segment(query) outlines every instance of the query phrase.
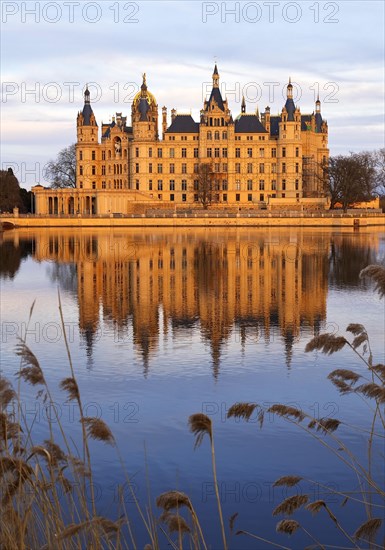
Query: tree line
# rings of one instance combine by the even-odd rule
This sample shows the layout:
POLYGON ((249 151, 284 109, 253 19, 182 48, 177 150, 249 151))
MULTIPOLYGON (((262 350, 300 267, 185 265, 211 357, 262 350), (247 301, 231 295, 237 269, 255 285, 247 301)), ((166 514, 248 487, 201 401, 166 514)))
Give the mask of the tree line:
MULTIPOLYGON (((330 201, 330 209, 341 208, 345 211, 357 203, 369 201, 376 197, 381 197, 383 210, 385 210, 385 148, 376 151, 355 153, 330 157, 322 164, 313 166, 321 181, 321 188, 330 201)), ((59 152, 57 158, 46 165, 45 177, 52 188, 76 188, 76 145, 72 144, 59 152)), ((11 169, 0 171, 0 211, 12 211, 14 207, 18 207, 22 212, 31 212, 31 192, 21 188, 17 179, 11 169)), ((219 200, 219 193, 217 176, 211 163, 203 162, 199 166, 199 170, 196 176, 194 192, 198 197, 199 203, 206 209, 219 200)))

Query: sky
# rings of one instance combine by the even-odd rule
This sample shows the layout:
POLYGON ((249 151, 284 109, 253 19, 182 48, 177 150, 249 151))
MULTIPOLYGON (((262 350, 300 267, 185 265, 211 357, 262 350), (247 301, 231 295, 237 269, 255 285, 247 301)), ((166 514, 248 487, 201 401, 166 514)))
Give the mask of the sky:
POLYGON ((290 76, 294 87, 294 98, 303 113, 311 113, 319 93, 322 115, 328 121, 330 155, 347 154, 351 151, 374 150, 384 146, 384 1, 248 1, 244 2, 158 1, 41 1, 2 1, 1 5, 1 169, 12 167, 22 187, 29 188, 38 183, 45 185, 44 167, 60 150, 76 141, 76 114, 82 108, 84 87, 89 82, 92 106, 99 126, 118 112, 131 119, 131 103, 142 82, 142 74, 146 73, 148 89, 155 95, 159 108, 167 107, 169 124, 172 107, 183 113, 190 112, 198 122, 200 109, 211 88, 213 67, 217 61, 222 94, 227 97, 234 119, 239 113, 244 94, 248 112, 263 111, 268 104, 273 115, 280 112, 285 102, 286 86, 290 76))

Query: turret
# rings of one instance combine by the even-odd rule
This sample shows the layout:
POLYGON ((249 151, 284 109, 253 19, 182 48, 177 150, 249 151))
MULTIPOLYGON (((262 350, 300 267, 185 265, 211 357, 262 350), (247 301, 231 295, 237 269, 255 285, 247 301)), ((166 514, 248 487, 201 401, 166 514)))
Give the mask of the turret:
POLYGON ((162 138, 164 141, 165 137, 165 134, 167 130, 167 107, 165 106, 163 106, 162 111, 162 138))

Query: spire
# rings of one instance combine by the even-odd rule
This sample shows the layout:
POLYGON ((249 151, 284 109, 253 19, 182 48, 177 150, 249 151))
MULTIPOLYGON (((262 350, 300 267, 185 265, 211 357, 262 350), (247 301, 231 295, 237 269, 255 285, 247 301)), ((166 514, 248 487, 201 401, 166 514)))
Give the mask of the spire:
POLYGON ((256 114, 257 118, 260 119, 259 107, 257 105, 256 114))
POLYGON ((319 98, 319 94, 318 93, 316 104, 316 113, 320 113, 321 109, 321 103, 319 98))
POLYGON ((288 100, 289 98, 292 99, 293 95, 293 87, 291 81, 291 77, 289 77, 289 83, 287 87, 287 96, 288 100))
POLYGON ((214 71, 212 76, 213 80, 213 87, 215 88, 219 88, 219 75, 218 70, 216 62, 215 64, 214 71))
POLYGON ((246 113, 246 105, 244 95, 242 97, 241 111, 242 113, 246 113))
POLYGON ((86 89, 84 93, 84 100, 85 104, 90 104, 90 93, 88 87, 88 82, 86 85, 86 89))

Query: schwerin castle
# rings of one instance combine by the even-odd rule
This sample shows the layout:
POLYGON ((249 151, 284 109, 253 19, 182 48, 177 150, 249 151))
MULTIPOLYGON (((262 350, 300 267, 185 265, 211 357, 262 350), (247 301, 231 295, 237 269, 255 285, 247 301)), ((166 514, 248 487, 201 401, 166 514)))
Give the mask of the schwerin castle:
POLYGON ((127 118, 120 113, 113 117, 111 123, 101 125, 101 138, 99 142, 99 128, 90 101, 90 91, 85 89, 83 110, 77 114, 76 170, 76 188, 54 189, 36 185, 34 189, 36 214, 63 215, 104 215, 144 213, 150 209, 202 208, 202 196, 209 191, 212 208, 299 208, 324 205, 324 199, 321 164, 328 158, 328 126, 321 114, 321 103, 317 98, 313 114, 303 114, 293 101, 293 87, 289 79, 286 102, 278 116, 271 115, 269 106, 262 112, 247 113, 244 97, 240 113, 234 120, 227 102, 222 96, 219 84, 220 78, 216 64, 212 76, 213 84, 209 98, 205 100, 199 122, 194 121, 190 114, 178 114, 175 109, 171 109, 171 124, 168 125, 167 107, 162 108, 162 135, 160 139, 158 124, 159 111, 155 97, 148 89, 145 74, 140 90, 133 99, 131 114, 131 126, 127 126, 127 118))

